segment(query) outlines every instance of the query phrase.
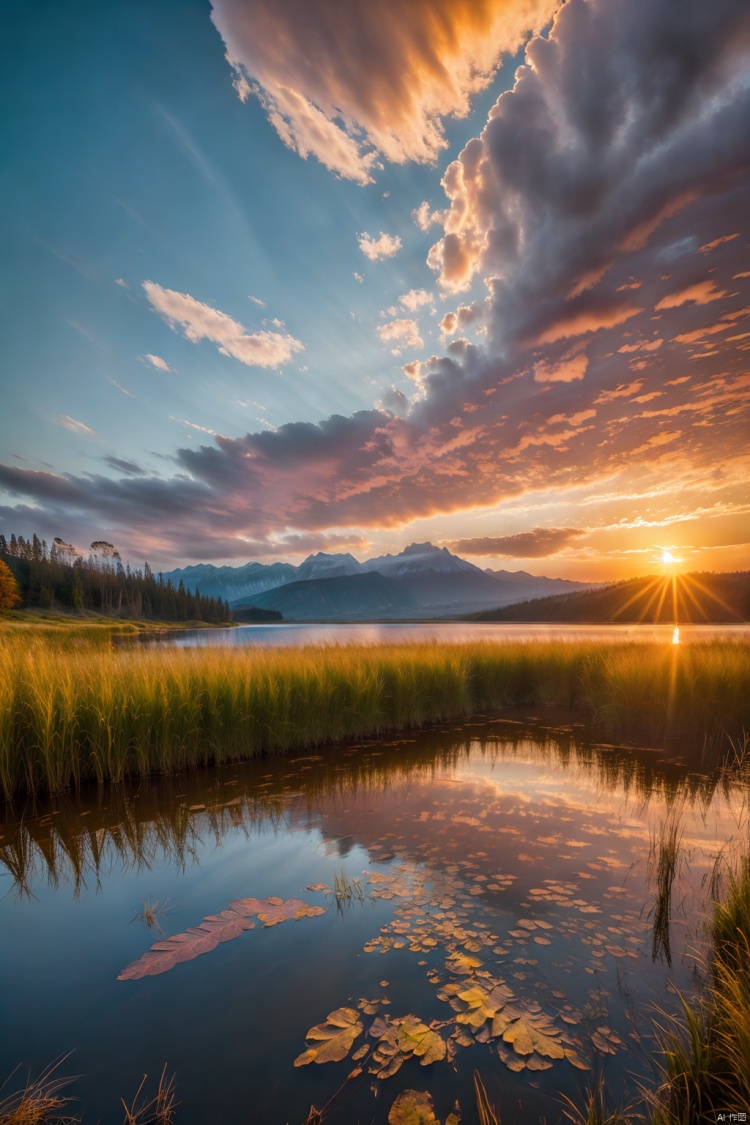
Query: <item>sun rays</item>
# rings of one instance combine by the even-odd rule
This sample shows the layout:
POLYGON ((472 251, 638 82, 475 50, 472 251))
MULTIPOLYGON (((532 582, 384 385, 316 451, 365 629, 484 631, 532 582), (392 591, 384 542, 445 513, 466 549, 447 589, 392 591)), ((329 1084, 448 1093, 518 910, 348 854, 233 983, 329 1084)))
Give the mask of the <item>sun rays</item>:
POLYGON ((680 644, 678 624, 706 624, 715 619, 717 607, 727 614, 730 621, 739 621, 743 619, 737 610, 715 593, 695 574, 681 574, 678 569, 682 562, 669 548, 659 550, 658 560, 665 569, 665 573, 653 576, 628 596, 612 615, 612 621, 622 620, 624 614, 634 606, 639 606, 634 620, 638 623, 659 623, 672 624, 674 628, 672 644, 680 644))

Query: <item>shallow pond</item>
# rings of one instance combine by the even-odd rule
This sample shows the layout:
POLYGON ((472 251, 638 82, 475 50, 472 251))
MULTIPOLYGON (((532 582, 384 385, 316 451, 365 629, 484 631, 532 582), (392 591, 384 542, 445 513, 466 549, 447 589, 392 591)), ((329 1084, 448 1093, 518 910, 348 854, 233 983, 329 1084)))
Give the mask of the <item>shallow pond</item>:
POLYGON ((67 1051, 66 1072, 80 1075, 73 1088, 88 1121, 121 1122, 120 1095, 131 1098, 145 1072, 151 1093, 165 1064, 176 1073, 179 1125, 303 1124, 312 1105, 333 1125, 384 1124, 396 1097, 405 1089, 429 1090, 441 1122, 459 1101, 464 1122, 476 1120, 472 1077, 477 1069, 504 1122, 561 1120, 563 1095, 578 1101, 593 1075, 603 1071, 611 1099, 633 1089, 634 1077, 653 1081, 652 1019, 656 1007, 677 1010, 674 987, 689 993, 697 981, 693 952, 702 940, 709 878, 719 850, 742 830, 744 794, 676 752, 614 747, 552 710, 543 719, 486 717, 422 733, 91 792, 8 816, 0 829, 0 993, 3 998, 0 1074, 40 1069, 67 1051), (672 923, 655 931, 653 864, 665 826, 673 823, 681 834, 681 858, 672 895, 672 923))

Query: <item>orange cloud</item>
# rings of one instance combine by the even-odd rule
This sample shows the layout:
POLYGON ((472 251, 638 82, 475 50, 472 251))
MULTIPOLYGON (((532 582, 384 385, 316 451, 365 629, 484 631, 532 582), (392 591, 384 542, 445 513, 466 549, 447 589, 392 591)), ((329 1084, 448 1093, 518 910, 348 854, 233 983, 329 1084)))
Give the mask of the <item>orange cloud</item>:
POLYGON ((610 328, 621 323, 643 311, 643 309, 622 303, 613 303, 608 307, 585 309, 568 315, 564 315, 554 322, 539 335, 534 342, 539 345, 594 332, 604 328, 610 328))
POLYGON ((566 383, 583 379, 588 366, 588 358, 583 352, 573 356, 566 356, 556 362, 540 361, 534 365, 534 380, 539 383, 555 383, 559 382, 566 383))
POLYGON ((697 305, 704 305, 726 296, 726 291, 717 289, 712 279, 706 280, 689 286, 683 289, 663 297, 655 306, 656 310, 668 309, 690 303, 697 305))
POLYGON ((345 4, 311 4, 304 0, 213 0, 212 18, 223 39, 239 98, 257 95, 283 142, 303 157, 313 155, 337 174, 360 183, 370 182, 379 155, 392 162, 432 163, 446 146, 443 118, 467 116, 473 96, 489 84, 505 53, 515 53, 531 31, 540 31, 554 15, 560 0, 409 0, 408 5, 399 0, 350 0, 345 4))
POLYGON ((710 252, 718 247, 739 237, 739 231, 732 234, 719 237, 699 247, 699 252, 705 254, 710 252))
POLYGON ((650 352, 658 350, 664 342, 662 337, 652 341, 644 341, 634 344, 623 344, 617 351, 621 353, 650 352))

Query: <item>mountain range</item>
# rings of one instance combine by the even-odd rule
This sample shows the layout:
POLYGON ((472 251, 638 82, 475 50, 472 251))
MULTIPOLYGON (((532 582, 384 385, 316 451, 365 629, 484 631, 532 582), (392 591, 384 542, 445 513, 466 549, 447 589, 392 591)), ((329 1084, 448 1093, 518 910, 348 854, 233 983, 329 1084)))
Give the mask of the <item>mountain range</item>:
POLYGON ((238 567, 197 564, 163 574, 176 585, 181 581, 187 589, 227 600, 240 618, 249 607, 281 613, 287 621, 333 621, 425 619, 497 608, 527 599, 588 589, 590 584, 531 575, 523 571, 515 572, 484 570, 445 549, 426 543, 414 543, 398 554, 371 558, 361 563, 349 553, 311 555, 298 566, 280 562, 265 565, 254 561, 238 567))

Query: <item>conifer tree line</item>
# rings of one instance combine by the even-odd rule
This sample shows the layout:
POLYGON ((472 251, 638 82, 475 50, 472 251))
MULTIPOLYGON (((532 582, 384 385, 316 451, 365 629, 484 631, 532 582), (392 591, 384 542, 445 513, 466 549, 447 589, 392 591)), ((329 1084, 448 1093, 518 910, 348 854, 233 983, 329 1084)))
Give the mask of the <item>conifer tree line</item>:
POLYGON ((86 555, 79 553, 73 545, 57 537, 50 546, 35 533, 30 539, 11 534, 9 539, 0 533, 0 559, 6 563, 17 583, 24 607, 42 609, 58 608, 75 611, 86 610, 126 617, 176 621, 197 621, 220 624, 230 621, 232 616, 228 602, 185 590, 182 580, 176 588, 169 579, 165 582, 161 573, 154 575, 147 562, 141 570, 131 568, 128 562, 124 564, 114 545, 103 540, 93 541, 86 555))

